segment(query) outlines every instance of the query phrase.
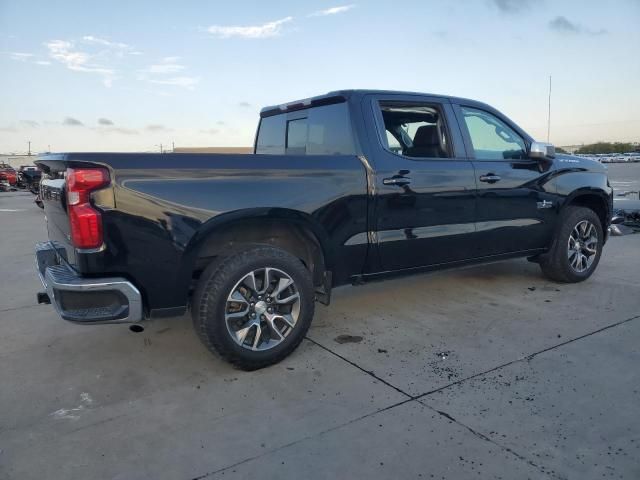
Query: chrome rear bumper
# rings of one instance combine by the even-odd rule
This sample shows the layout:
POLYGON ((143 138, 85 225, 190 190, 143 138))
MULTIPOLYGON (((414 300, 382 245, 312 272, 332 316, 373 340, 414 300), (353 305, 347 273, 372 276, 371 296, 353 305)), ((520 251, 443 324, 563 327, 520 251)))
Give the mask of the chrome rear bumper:
POLYGON ((55 246, 53 242, 44 242, 36 244, 35 253, 37 270, 50 301, 63 319, 76 323, 91 324, 114 323, 129 323, 141 321, 143 317, 143 312, 141 296, 138 290, 131 282, 121 277, 93 278, 82 277, 71 267, 66 263, 66 256, 64 248, 55 246))

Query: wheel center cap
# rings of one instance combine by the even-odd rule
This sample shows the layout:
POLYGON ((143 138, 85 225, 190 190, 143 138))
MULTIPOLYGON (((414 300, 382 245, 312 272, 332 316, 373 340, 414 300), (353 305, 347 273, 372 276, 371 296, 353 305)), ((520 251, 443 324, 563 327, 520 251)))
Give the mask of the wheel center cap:
POLYGON ((264 314, 267 310, 267 305, 264 301, 260 301, 255 304, 255 310, 256 314, 260 315, 264 314))

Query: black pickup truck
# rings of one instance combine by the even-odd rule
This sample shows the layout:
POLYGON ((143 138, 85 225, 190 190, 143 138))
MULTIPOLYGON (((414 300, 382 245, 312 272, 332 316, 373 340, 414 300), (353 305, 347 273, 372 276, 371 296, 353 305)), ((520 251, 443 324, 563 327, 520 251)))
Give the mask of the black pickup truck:
POLYGON ((37 265, 45 290, 37 295, 41 303, 52 302, 63 319, 82 324, 138 322, 146 318, 182 315, 190 308, 196 331, 206 346, 241 368, 256 369, 279 361, 295 349, 309 328, 316 300, 328 305, 332 287, 389 275, 521 257, 539 263, 544 274, 554 281, 577 282, 587 279, 597 267, 612 215, 612 194, 605 168, 597 162, 558 154, 550 144, 538 143, 504 115, 485 104, 461 98, 389 91, 349 90, 262 109, 253 154, 175 154, 73 153, 42 156, 36 163, 45 173, 41 188, 50 240, 36 246, 37 265))

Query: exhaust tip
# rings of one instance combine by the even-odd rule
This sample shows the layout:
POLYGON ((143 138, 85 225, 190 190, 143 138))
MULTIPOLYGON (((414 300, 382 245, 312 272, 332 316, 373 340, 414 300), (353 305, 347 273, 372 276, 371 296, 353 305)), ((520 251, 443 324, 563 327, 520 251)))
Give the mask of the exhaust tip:
POLYGON ((129 327, 130 331, 134 332, 135 333, 140 333, 144 331, 144 327, 138 324, 134 324, 129 327))

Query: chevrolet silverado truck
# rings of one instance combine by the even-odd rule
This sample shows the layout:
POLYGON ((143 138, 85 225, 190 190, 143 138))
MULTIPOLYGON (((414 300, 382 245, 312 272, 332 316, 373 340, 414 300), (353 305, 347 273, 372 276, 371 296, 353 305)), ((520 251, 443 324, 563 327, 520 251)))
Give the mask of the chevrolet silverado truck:
POLYGON ((41 190, 50 240, 36 245, 37 266, 45 291, 38 293, 39 303, 52 303, 63 319, 80 324, 138 322, 149 318, 181 315, 190 310, 196 332, 207 347, 242 369, 257 369, 279 361, 294 350, 308 331, 316 300, 329 305, 332 287, 393 275, 520 257, 539 263, 545 276, 557 282, 580 282, 590 277, 598 265, 612 215, 612 193, 605 167, 594 161, 555 153, 552 145, 536 142, 510 119, 486 104, 464 98, 388 91, 348 90, 262 109, 253 154, 66 153, 42 156, 36 163, 44 172, 41 190))

